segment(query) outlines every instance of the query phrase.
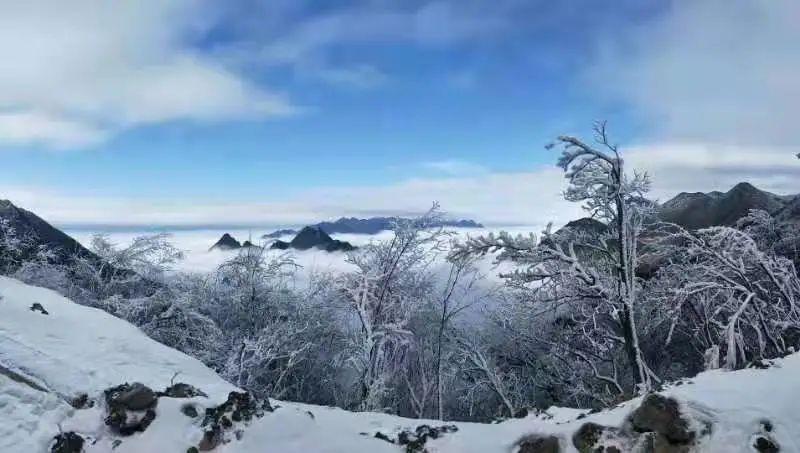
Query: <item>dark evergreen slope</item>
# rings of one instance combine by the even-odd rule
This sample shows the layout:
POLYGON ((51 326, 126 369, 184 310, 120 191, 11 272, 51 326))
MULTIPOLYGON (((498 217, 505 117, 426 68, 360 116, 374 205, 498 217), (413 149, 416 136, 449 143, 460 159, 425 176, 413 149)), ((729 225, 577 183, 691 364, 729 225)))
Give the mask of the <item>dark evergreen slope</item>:
MULTIPOLYGON (((31 212, 16 206, 8 200, 0 200, 0 219, 6 222, 14 231, 17 237, 29 238, 31 242, 26 249, 27 254, 34 254, 40 246, 45 246, 52 250, 61 264, 66 264, 75 256, 87 257, 100 260, 96 255, 84 247, 77 241, 31 212)), ((0 228, 0 237, 4 234, 0 228)))
POLYGON ((333 239, 324 231, 320 228, 312 226, 307 226, 300 231, 291 242, 279 241, 275 241, 270 248, 285 250, 291 248, 299 250, 307 250, 313 248, 321 249, 329 252, 340 251, 349 251, 355 249, 350 243, 333 239))
MULTIPOLYGON (((732 226, 752 209, 761 209, 776 215, 798 198, 797 196, 789 197, 783 197, 758 189, 746 182, 741 182, 725 193, 716 191, 708 193, 682 193, 665 203, 661 207, 660 216, 662 220, 678 224, 686 228, 695 229, 713 226, 732 226)), ((796 211, 800 214, 800 208, 796 211)))
MULTIPOLYGON (((343 217, 333 222, 321 222, 310 226, 318 228, 328 234, 337 234, 344 233, 373 235, 385 230, 391 230, 395 223, 400 219, 397 217, 374 217, 365 219, 361 219, 352 217, 348 218, 343 217)), ((484 226, 472 220, 443 220, 430 226, 434 227, 482 228, 484 226)), ((287 229, 282 229, 264 235, 263 238, 276 238, 285 235, 299 233, 295 230, 287 229)))

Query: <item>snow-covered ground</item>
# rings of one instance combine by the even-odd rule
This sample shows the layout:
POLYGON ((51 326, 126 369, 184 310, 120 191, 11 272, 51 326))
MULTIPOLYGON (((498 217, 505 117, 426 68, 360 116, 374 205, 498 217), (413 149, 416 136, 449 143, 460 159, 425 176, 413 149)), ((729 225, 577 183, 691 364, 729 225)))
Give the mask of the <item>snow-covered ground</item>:
MULTIPOLYGON (((202 408, 219 405, 234 387, 196 360, 149 339, 135 327, 100 310, 77 305, 51 291, 27 285, 5 277, 0 279, 0 453, 36 453, 49 451, 50 442, 60 430, 76 432, 91 440, 85 446, 85 453, 110 452, 115 440, 123 440, 113 451, 119 453, 184 452, 204 435, 198 418, 185 417, 179 409, 188 401, 202 408), (156 419, 145 432, 122 438, 114 435, 104 424, 105 409, 101 399, 103 389, 125 382, 141 382, 157 390, 167 387, 177 372, 175 380, 192 384, 210 395, 191 399, 159 398, 156 419), (83 391, 99 402, 91 409, 73 409, 66 401, 83 391), (30 310, 32 303, 40 303, 49 315, 30 310)), ((710 423, 711 430, 692 451, 717 452, 751 452, 754 436, 768 419, 773 429, 769 435, 781 446, 781 452, 800 452, 800 357, 799 353, 777 361, 771 369, 751 369, 734 372, 711 371, 663 392, 677 399, 692 423, 710 423)), ((235 453, 294 452, 345 453, 402 452, 401 447, 373 437, 377 431, 390 435, 426 423, 435 426, 442 423, 407 419, 381 414, 347 412, 339 409, 273 401, 278 408, 245 428, 242 438, 216 447, 215 452, 235 453)), ((637 398, 611 410, 579 417, 583 410, 550 408, 546 414, 494 424, 456 423, 458 430, 425 444, 429 453, 505 453, 514 451, 517 439, 530 434, 557 435, 562 452, 576 451, 569 439, 580 426, 589 421, 608 426, 621 426, 630 412, 640 404, 637 398)))

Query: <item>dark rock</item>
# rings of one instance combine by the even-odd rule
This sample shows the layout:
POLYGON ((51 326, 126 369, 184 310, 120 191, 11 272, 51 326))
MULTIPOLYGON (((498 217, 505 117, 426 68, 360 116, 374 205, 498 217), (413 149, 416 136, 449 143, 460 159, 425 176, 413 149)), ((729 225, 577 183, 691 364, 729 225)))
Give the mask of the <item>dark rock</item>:
POLYGON ((30 310, 33 311, 37 311, 45 315, 49 315, 49 312, 46 310, 44 308, 40 303, 36 302, 31 305, 30 310))
POLYGON ((757 436, 753 444, 753 446, 758 452, 763 453, 779 453, 780 449, 776 442, 768 437, 759 435, 761 436, 757 436))
POLYGON ((381 432, 376 432, 374 435, 374 437, 378 439, 383 440, 390 443, 394 443, 394 441, 385 434, 381 432))
POLYGON ((187 449, 186 453, 199 453, 199 451, 197 447, 193 446, 187 449))
POLYGON ((228 233, 226 233, 208 250, 234 250, 238 249, 242 247, 242 245, 228 233))
POLYGON ((80 453, 83 451, 84 439, 79 435, 73 432, 63 432, 54 437, 54 441, 55 441, 50 450, 51 453, 80 453))
POLYGON ((765 419, 760 421, 760 425, 761 425, 763 431, 768 432, 772 432, 773 429, 773 425, 771 421, 765 419))
POLYGON ((199 451, 208 451, 212 450, 218 446, 222 441, 222 431, 219 426, 215 426, 210 429, 205 431, 203 437, 197 447, 199 451))
POLYGON ((690 446, 685 444, 675 444, 671 443, 663 435, 653 432, 643 433, 638 443, 637 453, 689 453, 691 450, 690 446))
POLYGON ((690 429, 687 421, 683 418, 677 401, 655 393, 652 393, 644 397, 639 407, 632 412, 629 419, 632 426, 637 432, 654 432, 664 435, 671 443, 687 443, 695 439, 695 433, 690 429))
POLYGON ((437 427, 432 427, 428 425, 421 425, 416 427, 413 431, 405 430, 399 433, 396 441, 389 441, 405 447, 406 453, 421 453, 425 452, 425 443, 430 439, 436 439, 447 433, 459 431, 456 425, 444 425, 437 427))
POLYGON ((518 448, 517 453, 560 453, 560 443, 558 438, 554 436, 546 436, 544 437, 536 435, 531 435, 523 438, 519 441, 517 443, 518 448))
POLYGON ((70 405, 76 409, 85 409, 89 408, 94 407, 94 401, 89 399, 88 394, 84 393, 80 393, 69 401, 70 405))
POLYGON ((163 392, 158 392, 158 396, 164 396, 174 398, 190 398, 199 396, 203 397, 207 397, 209 396, 199 389, 189 384, 183 383, 177 383, 170 386, 163 392))
POLYGON ((200 451, 206 451, 214 448, 226 440, 226 433, 232 430, 236 433, 236 423, 246 423, 256 418, 264 417, 265 412, 271 412, 272 408, 268 400, 260 401, 254 398, 247 392, 230 392, 226 401, 215 407, 206 408, 204 418, 201 425, 206 428, 203 439, 198 446, 200 451))
POLYGON ((104 390, 104 393, 108 413, 105 419, 105 424, 120 435, 126 436, 145 431, 157 415, 154 409, 157 404, 157 396, 151 389, 141 383, 124 384, 104 390))
POLYGON ((148 409, 145 413, 145 415, 140 421, 140 430, 143 431, 155 420, 156 416, 156 412, 152 409, 148 409))
POLYGON ((603 426, 592 422, 588 422, 584 424, 573 434, 572 439, 573 444, 580 453, 594 453, 596 444, 597 444, 607 431, 610 432, 617 430, 614 428, 603 426))
POLYGON ((185 415, 191 418, 196 418, 199 414, 195 405, 191 404, 184 404, 181 408, 181 412, 185 415))
POLYGON ((150 409, 156 406, 157 402, 157 396, 155 392, 148 387, 140 383, 126 384, 128 383, 113 387, 104 391, 106 402, 109 407, 120 407, 132 411, 140 411, 150 409))

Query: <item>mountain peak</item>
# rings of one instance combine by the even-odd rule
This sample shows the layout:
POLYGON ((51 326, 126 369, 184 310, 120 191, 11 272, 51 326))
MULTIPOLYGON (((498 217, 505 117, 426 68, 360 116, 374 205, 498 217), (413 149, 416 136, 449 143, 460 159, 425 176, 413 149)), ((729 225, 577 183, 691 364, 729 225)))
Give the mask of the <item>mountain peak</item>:
POLYGON ((726 192, 715 191, 707 193, 698 192, 690 193, 684 192, 662 205, 660 216, 662 220, 678 224, 691 229, 707 228, 711 226, 734 225, 738 219, 743 218, 751 209, 758 209, 773 213, 781 209, 785 203, 781 198, 769 192, 763 191, 747 182, 740 182, 726 192))
POLYGON ((242 246, 239 242, 228 233, 224 233, 221 237, 209 250, 232 250, 241 248, 242 246))

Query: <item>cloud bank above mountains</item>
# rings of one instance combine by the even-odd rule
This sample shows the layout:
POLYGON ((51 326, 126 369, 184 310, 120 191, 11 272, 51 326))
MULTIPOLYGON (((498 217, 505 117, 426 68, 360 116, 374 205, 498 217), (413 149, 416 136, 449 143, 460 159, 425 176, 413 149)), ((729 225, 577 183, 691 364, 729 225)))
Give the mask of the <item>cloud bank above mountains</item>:
MULTIPOLYGON (((488 3, 470 1, 461 9, 452 1, 415 2, 410 8, 393 8, 389 2, 374 1, 300 20, 304 2, 282 0, 259 6, 270 14, 248 14, 251 2, 240 3, 241 9, 185 0, 134 2, 75 1, 67 8, 54 8, 50 2, 5 2, 0 8, 0 115, 0 145, 38 144, 45 148, 66 149, 90 147, 139 126, 181 121, 261 120, 303 113, 287 93, 248 76, 247 67, 284 67, 334 85, 371 90, 393 80, 368 62, 353 66, 333 64, 330 48, 379 40, 434 47, 460 44, 515 31, 515 2, 508 0, 491 9, 488 3), (225 21, 237 21, 243 35, 212 45, 202 44, 225 21)), ((800 148, 795 126, 800 115, 800 28, 800 3, 793 1, 701 0, 694 2, 673 2, 662 12, 633 26, 598 36, 597 47, 574 78, 587 97, 630 112, 634 125, 625 125, 631 140, 622 144, 629 167, 650 171, 654 179, 654 197, 664 200, 681 191, 725 190, 744 179, 763 189, 782 194, 800 192, 800 161, 793 156, 800 148)), ((499 172, 483 164, 455 158, 418 163, 419 176, 391 183, 342 187, 312 187, 282 199, 224 200, 90 196, 59 187, 0 186, 0 195, 61 224, 236 224, 241 225, 303 223, 341 216, 419 213, 436 200, 454 217, 469 217, 488 224, 527 224, 562 223, 580 215, 578 207, 562 201, 563 175, 549 164, 526 171, 499 172)))

